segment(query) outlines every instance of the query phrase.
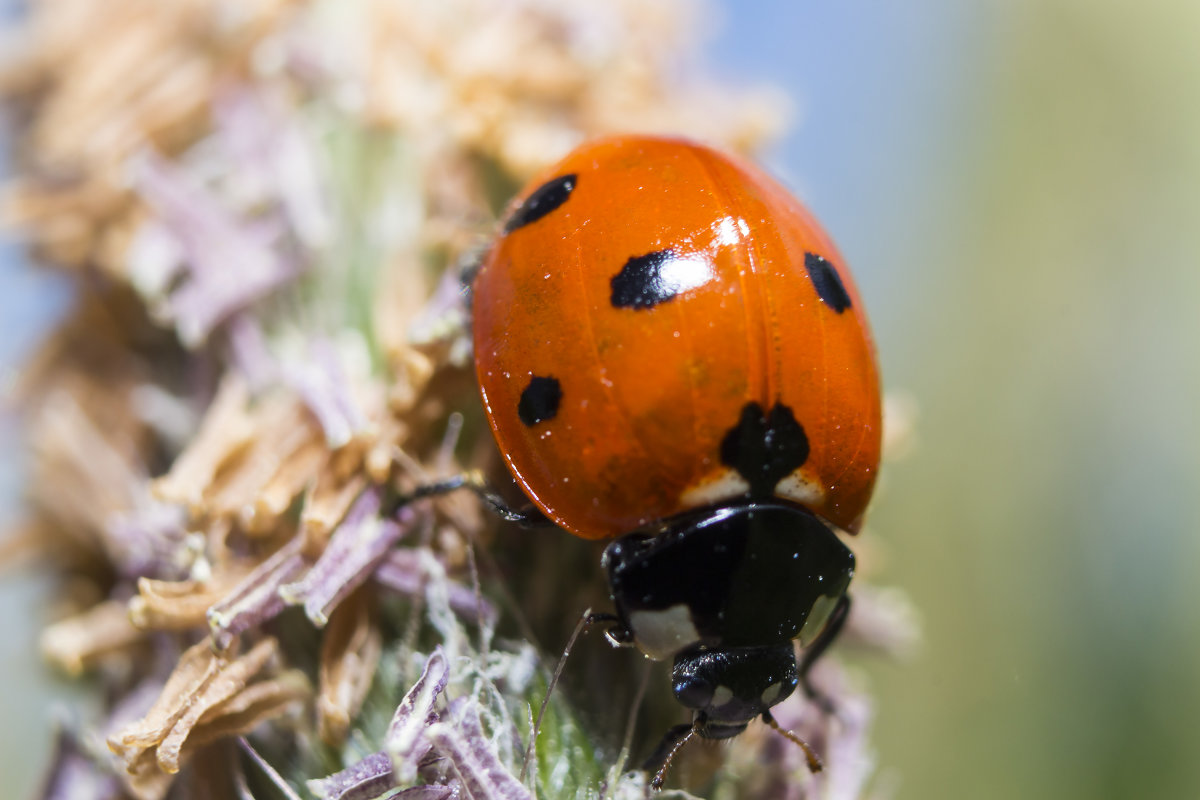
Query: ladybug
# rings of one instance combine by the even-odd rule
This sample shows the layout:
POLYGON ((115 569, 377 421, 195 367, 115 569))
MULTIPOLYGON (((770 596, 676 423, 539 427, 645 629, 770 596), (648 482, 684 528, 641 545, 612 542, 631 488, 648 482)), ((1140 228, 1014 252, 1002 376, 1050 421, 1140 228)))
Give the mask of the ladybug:
POLYGON ((769 709, 801 686, 811 695, 807 669, 835 637, 848 611, 854 557, 835 531, 857 532, 875 482, 881 447, 881 401, 873 344, 856 287, 831 240, 803 206, 775 181, 747 162, 683 139, 625 135, 586 143, 532 182, 508 210, 499 236, 471 281, 475 366, 486 416, 511 475, 543 516, 585 539, 613 539, 602 555, 616 613, 600 616, 613 642, 635 646, 653 660, 673 659, 672 690, 694 720, 669 731, 649 767, 663 764, 692 735, 713 739, 733 737, 759 716, 774 725, 769 709), (798 664, 794 639, 806 648, 798 664))

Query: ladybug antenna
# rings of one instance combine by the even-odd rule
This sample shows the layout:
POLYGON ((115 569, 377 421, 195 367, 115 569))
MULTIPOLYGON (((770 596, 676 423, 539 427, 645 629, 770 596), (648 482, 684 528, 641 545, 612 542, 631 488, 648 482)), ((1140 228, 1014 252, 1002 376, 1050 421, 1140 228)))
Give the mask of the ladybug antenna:
POLYGON ((648 772, 657 768, 653 777, 650 782, 650 787, 656 791, 661 790, 667 773, 675 757, 681 748, 694 736, 698 734, 701 719, 697 718, 693 723, 676 725, 667 731, 655 752, 643 765, 642 769, 648 772))
POLYGON ((801 748, 805 754, 809 771, 815 774, 821 772, 824 768, 823 762, 808 743, 801 739, 794 733, 781 727, 768 710, 762 713, 762 720, 780 734, 801 748))
POLYGON ((568 641, 551 677, 530 734, 519 779, 523 783, 533 757, 536 741, 551 696, 560 678, 567 659, 578 638, 600 615, 594 615, 589 607, 581 617, 568 641))

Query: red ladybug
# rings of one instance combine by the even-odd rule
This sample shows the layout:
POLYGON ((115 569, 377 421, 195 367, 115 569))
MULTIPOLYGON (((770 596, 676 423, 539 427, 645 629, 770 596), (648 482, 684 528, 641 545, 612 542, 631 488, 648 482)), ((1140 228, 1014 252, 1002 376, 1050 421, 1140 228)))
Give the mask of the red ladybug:
POLYGON ((475 364, 486 414, 504 458, 519 485, 546 518, 588 540, 616 537, 603 556, 616 608, 608 635, 657 659, 674 659, 673 688, 678 701, 695 712, 693 722, 669 733, 655 759, 660 762, 691 733, 714 739, 735 735, 802 684, 811 661, 830 643, 845 616, 854 559, 832 528, 856 532, 873 489, 880 456, 880 391, 872 340, 857 291, 833 243, 801 204, 776 182, 748 163, 686 140, 622 135, 585 144, 535 180, 510 208, 500 236, 472 281, 475 364), (792 640, 809 645, 798 666, 792 640))

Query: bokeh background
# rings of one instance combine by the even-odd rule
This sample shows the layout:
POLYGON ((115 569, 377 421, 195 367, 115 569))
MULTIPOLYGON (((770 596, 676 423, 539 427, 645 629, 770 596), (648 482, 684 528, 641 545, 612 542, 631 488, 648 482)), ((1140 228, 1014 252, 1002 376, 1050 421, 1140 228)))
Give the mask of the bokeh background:
MULTIPOLYGON (((699 67, 731 80, 782 85, 795 100, 793 130, 765 159, 816 210, 852 264, 873 320, 887 387, 911 397, 919 410, 915 444, 907 458, 889 465, 871 522, 886 560, 885 580, 905 587, 924 616, 924 646, 910 662, 873 666, 866 675, 879 702, 876 742, 883 781, 901 798, 1200 798, 1200 760, 1194 756, 1200 708, 1200 511, 1200 374, 1196 359, 1200 317, 1200 5, 1190 0, 942 0, 726 3, 713 7, 699 67)), ((39 671, 34 628, 52 600, 48 588, 20 569, 0 581, 0 778, 5 796, 28 796, 49 753, 49 692, 66 692, 39 671)), ((0 361, 5 379, 65 300, 61 285, 21 263, 17 249, 0 249, 0 361)), ((19 424, 4 420, 1 522, 17 518, 19 424)))

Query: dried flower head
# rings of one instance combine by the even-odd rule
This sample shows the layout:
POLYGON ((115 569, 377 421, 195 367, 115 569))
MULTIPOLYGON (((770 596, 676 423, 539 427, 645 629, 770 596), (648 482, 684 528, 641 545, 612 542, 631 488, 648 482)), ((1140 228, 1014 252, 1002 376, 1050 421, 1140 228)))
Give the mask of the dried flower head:
MULTIPOLYGON (((42 260, 77 280, 78 303, 28 368, 20 391, 31 434, 28 536, 64 586, 41 645, 48 658, 71 675, 93 674, 106 699, 101 717, 65 731, 43 796, 252 797, 264 780, 277 795, 356 800, 390 792, 410 800, 643 797, 646 776, 623 769, 633 729, 652 737, 670 721, 650 693, 643 711, 627 713, 624 674, 589 683, 598 650, 582 647, 578 681, 551 697, 531 763, 523 761, 549 676, 533 642, 540 635, 551 649, 596 594, 594 555, 572 542, 504 538, 467 493, 404 502, 415 487, 463 471, 494 467, 491 445, 475 410, 461 268, 475 257, 517 185, 587 136, 624 129, 672 131, 750 151, 779 129, 782 103, 773 92, 683 79, 699 11, 692 1, 416 0, 168 0, 35 0, 0 88, 21 111, 19 164, 0 211, 42 260)), ((827 777, 809 779, 785 739, 754 730, 736 742, 712 788, 718 797, 856 797, 869 777, 868 703, 831 663, 817 677, 840 706, 832 721, 797 703, 780 709, 779 722, 811 738, 830 762, 827 777)), ((891 595, 865 593, 851 620, 852 637, 869 646, 903 650, 908 606, 891 595)), ((695 747, 695 765, 718 751, 695 747)))

